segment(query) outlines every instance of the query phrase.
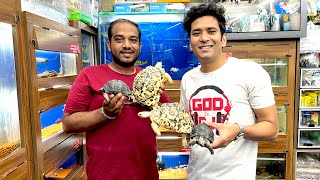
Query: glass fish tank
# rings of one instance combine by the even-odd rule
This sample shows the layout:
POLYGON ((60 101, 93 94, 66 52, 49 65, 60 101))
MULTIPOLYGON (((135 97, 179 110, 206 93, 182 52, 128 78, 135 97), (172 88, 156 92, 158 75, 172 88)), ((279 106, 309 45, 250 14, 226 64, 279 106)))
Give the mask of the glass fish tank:
POLYGON ((307 7, 308 5, 306 0, 233 0, 218 0, 218 2, 224 6, 226 10, 226 17, 227 23, 226 27, 228 34, 229 32, 228 39, 262 39, 266 38, 270 39, 281 38, 294 38, 306 36, 306 27, 302 25, 306 23, 307 7))
POLYGON ((76 58, 76 54, 72 53, 65 53, 49 51, 37 50, 36 51, 37 72, 38 78, 45 78, 61 76, 67 76, 76 75, 77 73, 76 58))
POLYGON ((193 68, 198 66, 197 58, 194 56, 189 46, 189 40, 187 32, 182 28, 182 22, 184 15, 183 13, 151 14, 126 14, 104 13, 99 15, 99 28, 100 58, 101 64, 110 63, 112 60, 111 52, 108 50, 107 45, 108 40, 107 33, 109 23, 118 18, 126 18, 138 23, 142 33, 141 41, 142 45, 142 49, 137 61, 136 65, 143 67, 150 65, 154 65, 158 62, 162 62, 164 70, 169 73, 174 80, 181 80, 183 74, 193 68))
MULTIPOLYGON (((37 74, 39 79, 53 78, 58 77, 63 77, 77 75, 76 54, 72 53, 66 53, 40 50, 36 50, 36 60, 37 74)), ((63 114, 64 105, 59 105, 61 106, 54 107, 40 112, 41 130, 42 136, 42 140, 45 141, 58 132, 62 131, 62 127, 61 118, 63 114)), ((41 91, 50 90, 50 86, 46 89, 38 89, 41 91)), ((67 84, 65 88, 70 87, 67 84)), ((54 86, 51 88, 55 88, 54 86)), ((55 85, 58 86, 60 85, 55 85)), ((65 87, 60 87, 63 88, 65 87)))
POLYGON ((95 65, 95 59, 96 59, 94 51, 94 43, 93 36, 88 35, 84 33, 82 35, 82 58, 83 68, 88 67, 86 66, 91 66, 95 65))
POLYGON ((0 22, 0 32, 1 36, 0 47, 0 102, 0 160, 5 157, 8 156, 16 151, 20 148, 20 136, 19 113, 19 107, 18 102, 16 77, 15 62, 13 41, 12 30, 12 25, 0 22))
POLYGON ((61 119, 63 114, 64 106, 65 105, 61 105, 54 108, 52 108, 47 111, 41 112, 40 115, 41 126, 42 140, 44 141, 46 140, 55 134, 61 131, 62 131, 62 126, 61 119))
POLYGON ((286 158, 285 153, 258 153, 257 165, 256 172, 256 178, 259 179, 278 179, 276 180, 282 179, 286 179, 285 177, 286 163, 286 158))
POLYGON ((253 59, 245 59, 248 60, 253 61, 257 63, 263 67, 268 73, 270 77, 271 81, 273 87, 287 87, 288 85, 288 81, 287 83, 288 77, 288 58, 257 58, 253 59))
POLYGON ((316 129, 308 128, 310 129, 299 129, 298 132, 298 148, 320 148, 320 131, 316 129))
POLYGON ((276 107, 276 108, 278 119, 279 130, 279 134, 286 134, 287 132, 287 107, 283 105, 279 106, 278 104, 276 107))

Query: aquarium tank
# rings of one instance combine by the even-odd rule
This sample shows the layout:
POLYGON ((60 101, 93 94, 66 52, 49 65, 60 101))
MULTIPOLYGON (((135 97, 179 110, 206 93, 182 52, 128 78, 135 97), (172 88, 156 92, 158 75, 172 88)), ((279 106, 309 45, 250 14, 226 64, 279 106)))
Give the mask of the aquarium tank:
POLYGON ((181 80, 184 73, 193 68, 198 66, 198 62, 192 51, 190 50, 188 34, 183 28, 182 24, 184 13, 178 13, 157 14, 153 13, 136 13, 125 14, 109 12, 99 13, 99 37, 101 50, 100 58, 101 64, 106 64, 112 62, 112 56, 107 47, 107 43, 108 39, 107 35, 108 25, 114 20, 121 18, 126 18, 138 23, 142 33, 141 41, 142 47, 140 55, 136 63, 136 65, 143 67, 150 65, 154 65, 158 62, 162 62, 164 70, 169 73, 173 80, 181 80))

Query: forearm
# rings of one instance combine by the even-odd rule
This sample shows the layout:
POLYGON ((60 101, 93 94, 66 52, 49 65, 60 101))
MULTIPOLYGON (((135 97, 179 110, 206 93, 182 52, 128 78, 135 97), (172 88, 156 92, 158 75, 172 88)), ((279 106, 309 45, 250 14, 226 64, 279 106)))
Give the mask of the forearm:
POLYGON ((63 126, 63 130, 67 133, 72 133, 85 132, 100 126, 108 121, 103 115, 101 112, 101 110, 100 108, 89 112, 77 112, 70 115, 65 113, 62 119, 63 126))
POLYGON ((278 134, 278 125, 270 122, 268 121, 261 121, 256 124, 247 126, 244 126, 244 138, 247 139, 257 141, 262 141, 273 140, 277 138, 278 134))

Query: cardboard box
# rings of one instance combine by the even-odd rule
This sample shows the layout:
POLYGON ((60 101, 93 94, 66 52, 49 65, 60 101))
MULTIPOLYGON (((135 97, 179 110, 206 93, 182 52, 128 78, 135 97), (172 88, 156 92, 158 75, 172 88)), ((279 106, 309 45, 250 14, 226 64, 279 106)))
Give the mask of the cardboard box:
POLYGON ((150 8, 150 5, 146 3, 125 3, 123 4, 114 4, 114 12, 149 12, 150 8))
POLYGON ((187 3, 191 1, 189 0, 156 0, 156 2, 160 2, 159 3, 161 2, 164 3, 187 3))
POLYGON ((151 0, 114 0, 115 5, 116 4, 131 3, 150 3, 153 1, 151 0))
POLYGON ((178 13, 184 13, 185 11, 185 5, 182 3, 150 3, 150 12, 161 12, 178 13))
POLYGON ((113 0, 111 1, 102 0, 101 2, 100 0, 100 10, 98 11, 107 12, 113 12, 113 8, 114 2, 113 0))

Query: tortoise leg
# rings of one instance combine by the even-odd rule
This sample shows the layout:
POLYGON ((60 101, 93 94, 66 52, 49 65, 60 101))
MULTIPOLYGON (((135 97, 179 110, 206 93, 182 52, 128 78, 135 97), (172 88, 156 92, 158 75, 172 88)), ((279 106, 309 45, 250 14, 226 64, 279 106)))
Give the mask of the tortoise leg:
POLYGON ((104 93, 103 95, 105 99, 109 102, 110 100, 107 93, 104 93))
POLYGON ((205 142, 205 147, 209 150, 212 155, 214 154, 214 152, 213 148, 212 148, 210 143, 208 141, 206 144, 205 142))
POLYGON ((182 146, 185 147, 186 147, 188 143, 187 140, 187 135, 188 134, 184 133, 182 135, 182 146))
POLYGON ((169 84, 173 84, 173 81, 171 77, 168 73, 165 73, 164 75, 166 80, 167 80, 169 84))
POLYGON ((151 126, 154 132, 159 136, 161 135, 161 133, 156 123, 152 121, 151 122, 151 126))

